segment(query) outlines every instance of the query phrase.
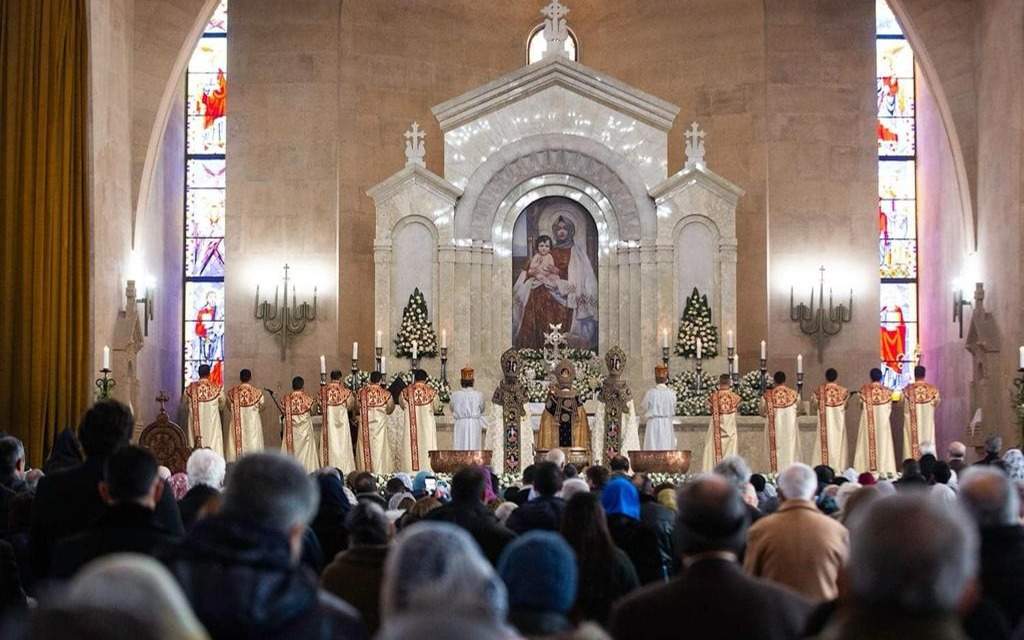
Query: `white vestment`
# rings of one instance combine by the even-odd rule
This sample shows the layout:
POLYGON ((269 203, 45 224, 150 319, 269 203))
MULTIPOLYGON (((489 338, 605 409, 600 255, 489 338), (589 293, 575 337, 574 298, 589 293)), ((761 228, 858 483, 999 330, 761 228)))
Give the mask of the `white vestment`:
POLYGON ((763 401, 770 466, 771 473, 778 473, 800 459, 799 436, 797 419, 798 395, 796 391, 784 385, 780 385, 766 391, 763 401))
POLYGON ((708 473, 725 457, 737 454, 738 450, 737 416, 741 399, 739 395, 728 389, 717 389, 710 395, 711 415, 705 445, 701 471, 708 473))
POLYGON ((223 435, 221 413, 227 403, 222 388, 208 379, 204 378, 189 384, 185 391, 189 415, 189 428, 187 432, 189 445, 193 447, 202 447, 209 448, 222 455, 224 454, 223 445, 223 435))
POLYGON ((312 397, 300 390, 291 392, 284 397, 283 404, 285 415, 283 451, 292 456, 310 473, 320 468, 319 458, 312 417, 312 412, 315 402, 312 397))
POLYGON ((814 465, 824 464, 838 471, 846 468, 848 457, 846 438, 845 419, 846 404, 849 397, 847 389, 835 383, 827 383, 822 385, 814 392, 812 404, 818 418, 815 446, 812 458, 814 465))
MULTIPOLYGON (((506 472, 505 468, 504 441, 504 424, 503 407, 492 403, 491 417, 488 421, 486 438, 484 447, 492 451, 491 467, 495 474, 499 476, 506 472)), ((520 471, 533 463, 535 458, 534 447, 535 435, 529 412, 524 410, 519 426, 519 455, 520 471)))
POLYGON ((859 472, 869 471, 877 473, 896 474, 896 463, 890 423, 892 391, 877 382, 863 386, 860 391, 862 407, 854 459, 854 468, 859 472))
POLYGON ((261 390, 248 383, 241 383, 228 391, 227 398, 230 410, 230 421, 227 437, 227 444, 225 455, 226 461, 234 461, 246 454, 262 451, 264 447, 263 433, 261 417, 261 410, 264 404, 264 396, 261 390))
POLYGON ((934 386, 923 381, 910 384, 903 391, 904 430, 903 445, 903 457, 917 459, 921 457, 920 444, 924 442, 936 443, 935 425, 935 411, 940 401, 939 390, 934 386))
POLYGON ((673 421, 676 411, 677 398, 675 392, 663 383, 658 383, 655 387, 647 391, 643 400, 646 423, 646 429, 644 441, 644 450, 677 450, 677 441, 674 431, 673 421))
POLYGON ((390 445, 389 428, 391 422, 388 412, 389 405, 393 405, 393 400, 388 390, 376 384, 368 384, 360 388, 358 393, 359 425, 358 445, 359 469, 378 474, 394 472, 393 458, 390 445))
POLYGON ((321 466, 339 468, 344 474, 356 469, 355 459, 352 445, 350 425, 348 412, 350 407, 354 406, 354 397, 350 390, 338 382, 333 382, 321 387, 319 400, 322 417, 321 454, 321 466))
POLYGON ((405 410, 405 419, 401 436, 400 467, 405 472, 417 472, 421 470, 430 470, 429 450, 437 450, 434 410, 438 402, 436 392, 424 382, 416 382, 403 389, 400 396, 402 405, 405 410))
POLYGON ((484 398, 480 392, 472 388, 463 388, 451 393, 450 408, 454 422, 454 450, 481 450, 482 431, 487 427, 484 418, 484 398))

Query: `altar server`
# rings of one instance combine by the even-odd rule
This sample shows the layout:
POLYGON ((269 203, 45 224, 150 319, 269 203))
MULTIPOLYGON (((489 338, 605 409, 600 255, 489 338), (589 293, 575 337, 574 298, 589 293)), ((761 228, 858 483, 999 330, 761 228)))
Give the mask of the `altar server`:
POLYGON ((336 369, 331 371, 329 383, 321 387, 319 395, 319 405, 322 416, 321 453, 321 466, 338 468, 346 473, 355 470, 356 466, 350 431, 349 412, 355 408, 355 396, 342 382, 342 372, 336 369))
POLYGON ((461 370, 461 389, 452 393, 450 405, 454 424, 454 450, 479 450, 481 446, 481 434, 486 425, 483 417, 484 407, 484 399, 482 394, 474 388, 474 369, 466 367, 461 370))
POLYGON ((359 469, 377 474, 394 472, 389 436, 390 416, 395 408, 395 403, 390 392, 382 384, 383 374, 377 370, 370 374, 370 383, 360 388, 357 394, 357 403, 359 415, 359 434, 357 438, 357 453, 359 469))
POLYGON ((189 443, 193 448, 207 447, 223 455, 223 441, 221 413, 227 402, 222 387, 210 380, 211 367, 203 363, 198 369, 199 379, 186 387, 185 396, 188 409, 189 427, 188 431, 189 443))
POLYGON ((920 447, 922 442, 936 442, 935 423, 935 411, 940 402, 940 396, 938 388, 925 381, 926 371, 925 367, 919 365, 914 368, 914 381, 903 390, 904 431, 903 457, 919 459, 922 454, 920 447))
POLYGON ((896 474, 896 463, 890 423, 892 399, 892 390, 882 384, 882 371, 876 367, 870 371, 871 382, 861 387, 859 392, 862 408, 854 460, 854 468, 860 472, 869 471, 875 473, 896 474))
POLYGON ((414 371, 414 382, 402 390, 400 396, 400 404, 406 414, 401 439, 401 466, 403 471, 431 470, 428 451, 437 450, 436 435, 435 410, 440 410, 440 405, 436 391, 427 384, 427 373, 420 368, 414 371))
POLYGON ((646 392, 643 401, 645 410, 646 428, 644 440, 644 450, 675 450, 677 446, 677 440, 674 432, 673 421, 676 411, 677 398, 675 392, 667 386, 669 371, 668 367, 662 364, 655 367, 655 377, 656 385, 646 392))
POLYGON ((774 386, 766 391, 761 403, 761 413, 766 419, 766 433, 769 457, 770 471, 776 473, 798 461, 800 456, 799 435, 797 420, 799 395, 795 390, 785 385, 786 377, 785 372, 777 371, 773 376, 774 386))
POLYGON ((299 463, 309 472, 319 469, 319 459, 312 418, 316 402, 314 398, 303 391, 304 385, 304 378, 296 376, 291 383, 293 391, 285 395, 283 400, 284 424, 284 439, 281 447, 286 453, 296 458, 299 463))
POLYGON ((261 413, 264 403, 263 391, 251 384, 252 372, 248 369, 242 369, 239 375, 240 383, 228 390, 227 399, 231 417, 227 437, 227 449, 225 459, 233 462, 245 454, 262 451, 264 447, 261 413))
POLYGON ((709 473, 724 457, 738 454, 737 416, 741 400, 740 396, 731 390, 731 377, 727 374, 722 374, 719 379, 718 389, 712 392, 709 399, 711 415, 705 446, 703 458, 702 471, 709 473))
POLYGON ((818 426, 816 434, 816 441, 813 457, 815 464, 824 464, 837 470, 844 469, 848 459, 845 423, 845 414, 849 393, 846 388, 836 383, 838 372, 832 367, 825 372, 826 382, 817 388, 812 397, 812 409, 818 417, 818 426))

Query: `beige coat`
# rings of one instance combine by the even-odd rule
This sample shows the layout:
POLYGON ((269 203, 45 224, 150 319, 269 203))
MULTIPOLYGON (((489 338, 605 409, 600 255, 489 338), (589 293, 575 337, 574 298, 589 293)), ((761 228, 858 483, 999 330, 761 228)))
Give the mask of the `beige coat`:
POLYGON ((747 573, 787 586, 813 601, 831 600, 837 597, 837 575, 847 556, 849 543, 847 528, 821 513, 811 500, 786 500, 775 514, 761 519, 750 528, 744 564, 747 573))

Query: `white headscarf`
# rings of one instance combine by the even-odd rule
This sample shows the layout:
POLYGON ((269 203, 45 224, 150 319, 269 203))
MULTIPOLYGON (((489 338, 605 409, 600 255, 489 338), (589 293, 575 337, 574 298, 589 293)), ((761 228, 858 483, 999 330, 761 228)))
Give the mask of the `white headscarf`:
POLYGON ((584 493, 589 492, 589 486, 585 480, 577 477, 565 480, 561 491, 561 496, 563 500, 567 501, 574 495, 578 493, 584 493))
POLYGON ((1014 448, 1005 452, 1003 456, 1003 462, 1007 473, 1012 480, 1017 481, 1024 481, 1024 453, 1019 449, 1014 448))

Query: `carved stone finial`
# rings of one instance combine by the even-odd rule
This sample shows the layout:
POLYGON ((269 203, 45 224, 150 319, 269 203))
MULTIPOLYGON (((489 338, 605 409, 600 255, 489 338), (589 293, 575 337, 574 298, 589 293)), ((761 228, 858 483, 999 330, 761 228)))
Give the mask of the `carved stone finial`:
POLYGON ((557 0, 552 1, 542 9, 540 13, 545 16, 544 27, 544 37, 548 46, 544 53, 544 59, 560 55, 565 57, 565 42, 569 36, 565 16, 569 13, 569 9, 557 0))
POLYGON ((685 168, 690 169, 704 165, 704 160, 705 148, 703 140, 705 136, 705 132, 699 129, 697 122, 693 122, 690 129, 685 134, 686 142, 685 149, 686 159, 685 168))
POLYGON ((421 166, 425 166, 424 158, 425 156, 425 146, 424 139, 426 133, 420 130, 417 122, 413 122, 411 128, 403 134, 406 140, 405 146, 406 166, 415 164, 421 166))

